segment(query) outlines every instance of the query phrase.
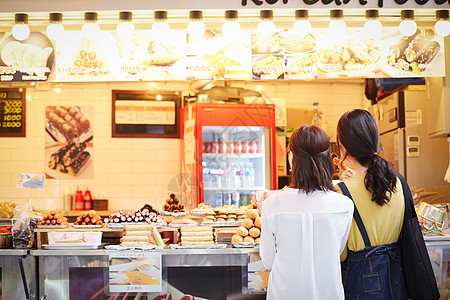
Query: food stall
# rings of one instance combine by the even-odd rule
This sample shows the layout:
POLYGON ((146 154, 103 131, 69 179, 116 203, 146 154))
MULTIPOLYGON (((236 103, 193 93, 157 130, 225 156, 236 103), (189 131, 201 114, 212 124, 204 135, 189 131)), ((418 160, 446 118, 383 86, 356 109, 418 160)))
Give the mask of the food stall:
MULTIPOLYGON (((254 294, 262 298, 268 274, 261 268, 257 241, 260 231, 254 214, 251 224, 239 207, 256 208, 251 201, 253 192, 276 188, 276 177, 282 173, 276 163, 283 155, 286 123, 278 122, 288 106, 302 109, 298 115, 310 122, 311 103, 320 101, 322 112, 320 123, 325 126, 325 111, 332 128, 341 113, 351 108, 369 106, 363 95, 363 78, 403 79, 422 77, 443 79, 450 63, 448 55, 449 37, 444 37, 436 21, 448 22, 448 3, 434 1, 421 5, 411 1, 400 5, 395 1, 332 3, 295 3, 291 1, 205 1, 168 3, 164 1, 117 3, 103 0, 60 3, 57 14, 51 0, 40 2, 4 0, 0 12, 0 161, 5 167, 1 174, 1 201, 23 202, 31 198, 33 206, 48 211, 34 230, 34 243, 31 249, 0 249, 2 276, 2 296, 8 299, 80 299, 137 296, 171 293, 176 299, 190 293, 197 298, 218 299, 254 294), (239 107, 272 107, 266 119, 242 108, 229 123, 220 108, 239 107), (153 224, 146 235, 129 235, 125 227, 135 223, 153 224), (398 28, 401 21, 413 21, 415 15, 419 30, 410 34, 398 28), (191 246, 192 234, 181 228, 207 228, 199 233, 204 239, 191 246), (142 214, 147 203, 151 204, 156 213, 152 216, 142 214), (347 21, 347 30, 340 35, 337 28, 347 21), (122 272, 139 272, 144 269, 150 277, 122 272), (149 279, 146 284, 134 282, 137 277, 149 279), (122 246, 147 244, 125 250, 122 246), (88 215, 91 208, 97 209, 97 215, 88 215), (374 26, 367 31, 365 21, 374 26), (45 180, 35 178, 45 174, 45 180)), ((445 293, 448 247, 446 236, 427 238, 441 290, 445 293)), ((443 133, 450 133, 447 123, 443 133)))

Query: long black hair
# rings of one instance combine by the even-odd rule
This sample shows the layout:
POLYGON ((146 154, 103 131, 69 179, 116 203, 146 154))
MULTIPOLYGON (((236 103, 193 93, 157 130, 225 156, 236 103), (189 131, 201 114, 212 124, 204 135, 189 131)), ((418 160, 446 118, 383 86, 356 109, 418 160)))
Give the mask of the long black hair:
POLYGON ((356 109, 342 115, 337 126, 337 143, 345 148, 348 154, 355 158, 361 165, 367 167, 366 175, 364 180, 366 189, 372 193, 372 200, 381 206, 389 202, 391 196, 395 189, 397 180, 397 174, 392 164, 377 154, 382 150, 379 133, 375 118, 368 111, 360 109, 356 109))
POLYGON ((293 156, 292 163, 292 175, 290 187, 304 190, 307 194, 316 190, 329 191, 335 191, 332 182, 333 167, 330 150, 330 144, 328 136, 323 129, 315 125, 303 125, 295 130, 292 135, 289 142, 288 150, 292 152, 293 156))

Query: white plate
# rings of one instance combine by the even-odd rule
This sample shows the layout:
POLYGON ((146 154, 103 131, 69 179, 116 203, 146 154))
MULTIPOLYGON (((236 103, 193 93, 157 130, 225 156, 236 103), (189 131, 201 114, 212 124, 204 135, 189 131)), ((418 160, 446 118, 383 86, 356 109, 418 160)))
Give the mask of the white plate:
POLYGON ((121 251, 126 250, 148 250, 163 249, 163 247, 154 245, 137 247, 124 247, 120 245, 109 245, 105 246, 105 249, 110 250, 117 250, 121 251))
POLYGON ((46 229, 61 229, 66 228, 69 226, 65 225, 37 225, 37 228, 46 229))
POLYGON ((228 246, 226 244, 208 245, 197 245, 181 246, 177 244, 170 244, 169 247, 171 249, 224 249, 228 246))
POLYGON ((242 223, 242 221, 238 221, 240 222, 203 222, 200 224, 206 226, 221 227, 236 227, 241 225, 242 223))
POLYGON ((59 179, 92 179, 93 177, 94 166, 93 165, 93 152, 94 152, 92 147, 86 147, 85 151, 90 152, 90 158, 77 174, 78 175, 72 176, 68 174, 60 172, 55 169, 50 168, 48 165, 50 158, 53 153, 57 152, 60 147, 59 144, 55 144, 45 149, 45 174, 50 176, 50 178, 59 179))
POLYGON ((42 246, 46 249, 51 250, 64 250, 68 249, 77 250, 94 249, 97 249, 102 246, 100 245, 94 245, 79 243, 64 243, 66 244, 51 245, 45 244, 42 246))
POLYGON ((182 227, 190 227, 199 226, 199 224, 169 224, 169 227, 177 228, 182 227))
POLYGON ((259 247, 259 243, 251 242, 243 242, 239 243, 233 243, 232 246, 236 248, 248 248, 259 247))
POLYGON ((80 228, 84 229, 95 228, 100 228, 104 225, 73 225, 74 228, 80 228))

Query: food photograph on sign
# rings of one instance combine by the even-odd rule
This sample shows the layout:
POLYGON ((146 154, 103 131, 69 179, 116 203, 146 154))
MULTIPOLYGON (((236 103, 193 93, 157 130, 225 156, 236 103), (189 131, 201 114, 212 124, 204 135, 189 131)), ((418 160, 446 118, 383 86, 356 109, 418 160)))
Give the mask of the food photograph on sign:
POLYGON ((250 39, 247 31, 242 31, 236 35, 231 36, 223 33, 223 30, 208 30, 200 37, 193 37, 189 35, 185 61, 187 73, 186 76, 187 79, 203 79, 226 80, 246 80, 250 79, 250 39))
POLYGON ((47 80, 50 73, 53 68, 54 56, 54 50, 51 41, 43 34, 39 32, 32 32, 28 38, 22 41, 18 41, 11 35, 4 35, 4 39, 0 41, 0 57, 1 81, 32 81, 47 80))
POLYGON ((92 163, 93 151, 92 107, 66 106, 47 106, 45 112, 45 129, 46 133, 45 144, 45 173, 47 178, 60 179, 88 179, 93 178, 93 161, 92 163))
POLYGON ((129 78, 148 80, 157 80, 184 79, 184 67, 181 60, 184 55, 184 51, 186 43, 186 34, 181 31, 170 30, 163 34, 159 34, 152 31, 140 31, 131 37, 127 37, 115 35, 116 40, 120 54, 121 64, 121 71, 129 78))
POLYGON ((390 77, 400 77, 437 76, 444 76, 444 54, 442 50, 443 44, 443 38, 436 35, 432 29, 419 29, 410 37, 402 36, 397 30, 395 36, 387 38, 383 42, 386 46, 386 59, 383 68, 383 72, 390 77))
POLYGON ((162 281, 162 274, 160 257, 110 257, 109 276, 110 292, 157 292, 161 291, 162 281))

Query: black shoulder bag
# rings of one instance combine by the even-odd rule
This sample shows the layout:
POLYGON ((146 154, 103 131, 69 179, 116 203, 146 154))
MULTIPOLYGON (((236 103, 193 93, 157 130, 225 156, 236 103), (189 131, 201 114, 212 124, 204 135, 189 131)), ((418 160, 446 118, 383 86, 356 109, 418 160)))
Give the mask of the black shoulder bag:
POLYGON ((402 175, 397 174, 402 184, 403 192, 405 203, 405 211, 403 225, 399 240, 401 245, 402 265, 403 273, 409 299, 420 300, 432 300, 439 299, 440 296, 433 270, 417 217, 415 210, 411 192, 409 187, 402 175))

